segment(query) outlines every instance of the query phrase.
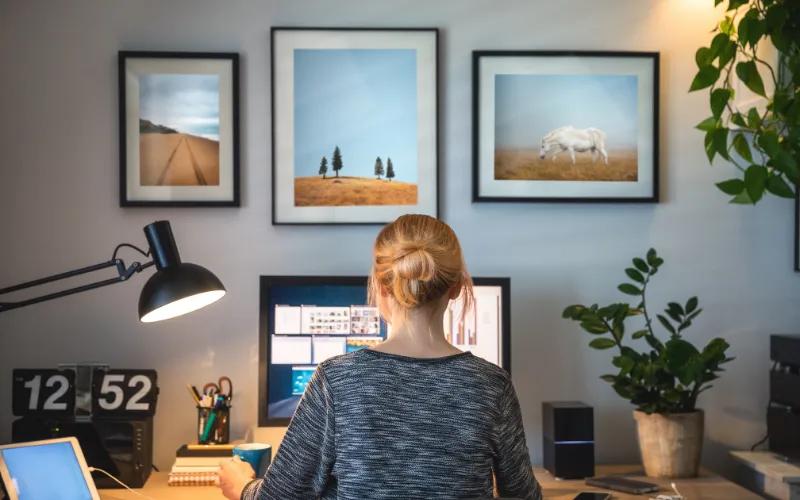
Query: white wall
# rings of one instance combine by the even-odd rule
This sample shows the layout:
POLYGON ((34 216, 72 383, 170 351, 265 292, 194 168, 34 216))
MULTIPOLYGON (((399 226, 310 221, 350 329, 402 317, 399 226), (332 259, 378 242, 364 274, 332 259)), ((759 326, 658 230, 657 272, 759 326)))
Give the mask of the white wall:
POLYGON ((733 173, 727 164, 706 165, 700 133, 691 128, 707 115, 706 93, 686 94, 695 70, 694 49, 707 42, 715 17, 711 0, 581 0, 339 1, 77 0, 0 2, 0 287, 106 260, 118 241, 145 244, 141 227, 158 218, 170 218, 184 259, 208 266, 225 282, 230 294, 219 304, 178 320, 147 325, 139 324, 135 311, 138 293, 147 276, 137 276, 136 281, 0 315, 0 442, 10 439, 10 371, 16 367, 49 367, 61 362, 106 361, 116 367, 157 368, 162 392, 157 417, 156 465, 168 468, 179 445, 192 439, 195 414, 184 386, 228 374, 235 382, 234 434, 240 435, 256 421, 258 275, 270 273, 366 274, 375 227, 271 227, 270 211, 269 27, 275 25, 384 26, 439 26, 442 30, 442 216, 460 235, 473 274, 512 276, 513 369, 534 462, 541 459, 540 407, 542 400, 581 399, 596 407, 597 455, 601 462, 638 460, 632 408, 596 377, 610 370, 610 353, 589 350, 585 333, 559 317, 564 306, 578 302, 607 302, 623 299, 615 290, 630 259, 654 245, 667 261, 651 288, 653 304, 698 294, 705 311, 688 336, 702 343, 720 334, 729 340, 737 360, 700 402, 708 412, 706 464, 718 468, 724 463, 726 449, 747 447, 762 437, 767 399, 768 334, 798 331, 800 280, 792 271, 792 207, 789 201, 768 200, 756 208, 730 206, 712 185, 733 173), (553 49, 654 50, 662 51, 662 203, 656 206, 471 205, 471 50, 475 49, 553 49), (239 209, 122 209, 118 207, 116 52, 120 49, 239 51, 242 56, 242 157, 243 207, 239 209), (327 244, 334 235, 342 238, 335 248, 327 244))

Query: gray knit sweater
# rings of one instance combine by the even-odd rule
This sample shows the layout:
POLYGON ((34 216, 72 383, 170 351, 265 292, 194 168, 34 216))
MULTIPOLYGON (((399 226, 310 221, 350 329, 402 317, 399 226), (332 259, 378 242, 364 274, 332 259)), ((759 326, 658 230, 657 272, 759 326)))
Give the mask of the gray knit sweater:
POLYGON ((541 489, 533 474, 516 393, 507 373, 498 367, 468 352, 432 359, 413 358, 364 349, 332 358, 320 364, 308 385, 284 438, 265 477, 249 482, 242 495, 243 500, 335 499, 340 500, 427 499, 446 500, 492 498, 494 481, 500 496, 532 500, 542 500, 541 489))

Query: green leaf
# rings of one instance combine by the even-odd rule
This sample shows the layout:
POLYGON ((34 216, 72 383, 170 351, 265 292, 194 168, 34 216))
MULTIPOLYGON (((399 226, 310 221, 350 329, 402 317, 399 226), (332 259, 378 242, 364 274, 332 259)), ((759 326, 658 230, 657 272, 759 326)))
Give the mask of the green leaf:
POLYGON ((761 125, 762 119, 756 107, 752 107, 748 112, 747 118, 748 124, 750 128, 757 128, 761 125))
POLYGON ((582 305, 572 305, 565 308, 562 313, 562 318, 567 319, 578 319, 581 313, 587 309, 582 305))
POLYGON ((661 323, 671 334, 675 335, 676 333, 675 329, 666 318, 662 315, 658 314, 657 317, 661 323))
POLYGON ((728 153, 728 134, 729 130, 726 128, 718 128, 712 132, 712 136, 713 144, 714 148, 718 154, 726 160, 730 160, 730 157, 728 153))
POLYGON ((657 261, 656 259, 658 258, 656 250, 653 248, 651 248, 647 251, 646 256, 646 260, 649 265, 655 267, 657 267, 657 261))
POLYGON ((626 356, 618 356, 618 363, 621 370, 619 374, 620 377, 624 377, 628 375, 632 370, 635 366, 635 362, 630 358, 626 356))
POLYGON ((791 178, 797 178, 799 172, 796 160, 791 154, 779 148, 772 157, 772 165, 778 170, 787 174, 791 178))
POLYGON ((675 302, 669 302, 668 305, 669 310, 674 312, 679 315, 682 316, 684 315, 684 311, 682 307, 679 303, 675 302))
POLYGON ((713 163, 713 160, 716 154, 716 148, 714 142, 714 130, 713 130, 707 132, 704 139, 704 143, 705 149, 709 163, 713 163))
POLYGON ((730 16, 726 16, 719 24, 720 30, 723 34, 730 35, 735 32, 735 29, 732 18, 730 16))
POLYGON ((731 204, 747 204, 749 205, 753 203, 746 189, 740 193, 732 198, 730 201, 731 204))
POLYGON ((634 266, 640 271, 644 273, 648 273, 651 271, 650 270, 648 266, 643 259, 639 258, 634 258, 632 262, 633 262, 634 266))
POLYGON ((626 274, 633 280, 639 283, 644 283, 645 279, 643 275, 637 270, 633 268, 629 268, 625 269, 626 274))
POLYGON ((694 127, 699 130, 707 132, 712 131, 717 128, 719 121, 712 116, 712 117, 707 118, 694 127))
POLYGON ((715 185, 726 194, 734 196, 741 193, 745 188, 744 182, 740 179, 732 179, 720 182, 715 185))
POLYGON ((735 150, 740 157, 750 163, 754 162, 751 153, 750 147, 746 139, 742 133, 737 133, 733 139, 733 146, 735 150))
POLYGON ((757 203, 763 196, 765 190, 768 173, 766 168, 756 165, 752 165, 745 170, 744 179, 745 188, 753 204, 757 203))
POLYGON ((695 311, 698 305, 698 299, 696 296, 692 296, 687 302, 685 309, 686 315, 690 314, 695 311))
POLYGON ((757 141, 760 147, 766 152, 768 156, 775 157, 780 149, 779 138, 775 132, 770 130, 765 132, 759 136, 757 141))
POLYGON ((767 191, 776 196, 786 198, 794 198, 795 194, 793 190, 785 181, 781 176, 776 175, 772 175, 767 179, 766 186, 767 191))
POLYGON ((637 339, 641 338, 647 334, 648 334, 648 330, 644 329, 642 330, 640 330, 633 333, 632 336, 633 339, 637 339))
POLYGON ((695 59, 698 69, 705 66, 710 65, 713 59, 711 49, 706 47, 702 47, 697 50, 695 55, 695 59))
POLYGON ((608 327, 601 322, 595 322, 585 321, 581 323, 581 327, 587 332, 594 335, 603 334, 609 332, 608 327))
POLYGON ((763 97, 766 97, 763 80, 759 72, 755 61, 750 60, 737 63, 736 68, 736 74, 743 83, 753 92, 763 97))
POLYGON ((723 88, 717 88, 710 93, 710 106, 715 119, 720 119, 722 114, 731 98, 731 94, 730 90, 723 88))
POLYGON ((712 61, 718 57, 725 49, 731 42, 730 36, 725 33, 718 33, 712 40, 710 45, 711 59, 712 61))
POLYGON ((690 86, 689 92, 695 91, 710 87, 715 83, 716 83, 720 76, 720 71, 712 65, 708 65, 701 68, 700 69, 694 78, 690 86))
POLYGON ((742 6, 747 4, 749 0, 730 0, 727 10, 728 11, 734 10, 742 6))
POLYGON ((737 112, 736 112, 731 115, 731 121, 736 125, 740 127, 747 127, 747 124, 744 117, 741 113, 737 112))
POLYGON ((625 283, 618 286, 619 291, 628 295, 641 295, 642 291, 634 285, 627 283, 625 283))
POLYGON ((611 339, 607 338, 596 338, 589 343, 589 346, 595 349, 602 350, 612 348, 617 344, 611 339))
POLYGON ((737 44, 734 40, 729 40, 725 46, 720 52, 718 58, 718 68, 722 71, 734 58, 736 54, 737 50, 737 44))

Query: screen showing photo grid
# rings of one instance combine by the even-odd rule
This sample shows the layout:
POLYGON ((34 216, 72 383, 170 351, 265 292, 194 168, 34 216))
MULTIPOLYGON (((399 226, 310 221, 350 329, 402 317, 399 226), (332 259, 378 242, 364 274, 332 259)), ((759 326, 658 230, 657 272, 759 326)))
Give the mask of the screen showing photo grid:
MULTIPOLYGON (((267 393, 267 414, 269 419, 287 419, 292 417, 305 389, 318 365, 329 358, 377 345, 391 335, 391 328, 381 319, 377 308, 367 305, 366 287, 357 285, 282 285, 270 285, 268 330, 270 350, 268 354, 267 393)), ((502 289, 498 286, 475 286, 475 305, 461 318, 462 305, 460 301, 451 301, 444 319, 445 337, 455 346, 499 365, 502 351, 501 299, 502 289)))

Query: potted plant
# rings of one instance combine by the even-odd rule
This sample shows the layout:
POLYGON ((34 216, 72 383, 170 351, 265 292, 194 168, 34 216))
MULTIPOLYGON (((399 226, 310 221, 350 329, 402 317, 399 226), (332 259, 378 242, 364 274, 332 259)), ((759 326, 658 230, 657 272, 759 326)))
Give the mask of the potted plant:
MULTIPOLYGON (((756 204, 766 193, 792 199, 796 187, 800 184, 800 3, 796 0, 727 0, 725 17, 718 24, 708 47, 700 47, 694 56, 699 70, 690 85, 689 92, 708 89, 711 115, 697 126, 705 135, 705 149, 710 163, 718 155, 736 166, 741 172, 739 177, 717 183, 719 189, 732 197, 731 203, 756 204), (755 95, 761 97, 762 106, 736 105, 736 78, 755 95), (777 51, 777 60, 771 63, 763 58, 763 48, 770 45, 777 51)), ((726 0, 714 0, 715 7, 726 0)))
POLYGON ((701 351, 683 337, 685 332, 702 312, 697 297, 692 297, 684 304, 669 302, 663 312, 652 316, 646 298, 649 283, 665 261, 651 248, 644 258, 634 258, 625 272, 630 281, 619 285, 618 291, 639 299, 639 304, 615 303, 603 307, 579 305, 572 305, 564 309, 562 317, 578 322, 582 329, 594 337, 589 343, 590 347, 600 350, 612 349, 616 351, 611 362, 619 371, 599 377, 611 384, 616 393, 633 403, 641 456, 647 477, 693 478, 698 473, 704 433, 704 412, 697 407, 698 395, 712 387, 709 383, 718 378, 723 369, 721 365, 734 359, 725 355, 729 345, 723 338, 714 338, 701 351), (625 333, 629 318, 640 319, 644 325, 630 333, 625 333), (666 330, 666 337, 655 334, 654 319, 666 330), (643 349, 634 348, 638 341, 643 349))

